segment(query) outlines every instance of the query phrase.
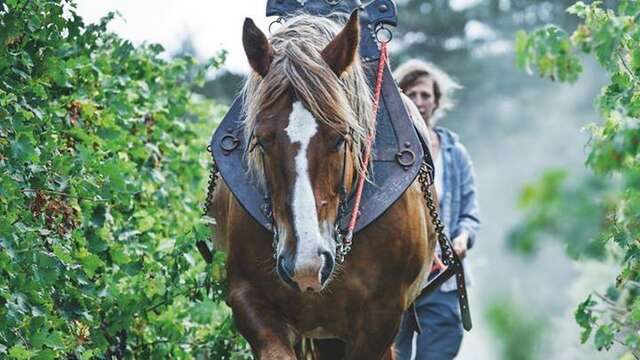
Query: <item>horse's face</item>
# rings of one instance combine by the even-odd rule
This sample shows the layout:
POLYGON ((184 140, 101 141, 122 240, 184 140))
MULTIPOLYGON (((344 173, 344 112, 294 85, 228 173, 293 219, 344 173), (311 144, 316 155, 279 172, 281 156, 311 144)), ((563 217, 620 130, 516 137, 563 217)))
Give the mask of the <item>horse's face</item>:
POLYGON ((343 174, 343 161, 350 161, 343 133, 316 120, 313 115, 298 101, 292 96, 286 96, 272 107, 259 113, 255 130, 255 140, 264 157, 264 169, 267 187, 271 194, 278 244, 277 249, 277 270, 282 279, 304 291, 321 291, 333 271, 335 260, 334 225, 336 220, 339 201, 339 192, 348 174, 343 174))
MULTIPOLYGON (((349 186, 353 176, 347 136, 349 129, 319 121, 295 96, 295 92, 292 88, 257 111, 253 133, 256 150, 262 152, 265 183, 271 197, 277 237, 277 272, 286 283, 302 291, 319 292, 325 287, 334 270, 336 248, 334 239, 341 189, 349 186)), ((340 75, 352 64, 358 45, 358 21, 356 12, 345 27, 325 49, 322 53, 323 58, 334 73, 340 75)), ((244 26, 243 43, 252 68, 263 77, 268 73, 271 61, 276 57, 263 33, 248 19, 244 26)))

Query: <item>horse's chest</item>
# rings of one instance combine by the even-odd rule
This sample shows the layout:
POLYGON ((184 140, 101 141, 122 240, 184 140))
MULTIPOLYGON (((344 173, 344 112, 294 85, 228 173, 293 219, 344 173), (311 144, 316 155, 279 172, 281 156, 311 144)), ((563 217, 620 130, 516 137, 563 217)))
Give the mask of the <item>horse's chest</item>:
POLYGON ((289 307, 288 315, 293 315, 290 318, 294 327, 298 329, 299 334, 307 338, 325 339, 341 337, 344 333, 346 325, 343 306, 342 302, 336 299, 326 302, 319 299, 314 299, 310 301, 302 301, 297 304, 296 309, 291 313, 292 307, 289 307))

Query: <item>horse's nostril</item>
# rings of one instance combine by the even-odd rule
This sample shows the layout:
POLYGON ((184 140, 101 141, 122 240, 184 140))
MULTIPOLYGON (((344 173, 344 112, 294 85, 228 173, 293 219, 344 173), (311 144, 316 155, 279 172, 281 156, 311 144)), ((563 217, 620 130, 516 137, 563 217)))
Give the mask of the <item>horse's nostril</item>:
POLYGON ((285 257, 279 257, 278 262, 278 267, 281 272, 288 278, 292 278, 294 273, 293 267, 290 262, 285 259, 285 257))
POLYGON ((323 251, 320 255, 324 258, 324 264, 322 269, 321 270, 321 283, 324 287, 324 285, 328 280, 331 275, 335 265, 335 260, 331 253, 327 251, 323 251))
POLYGON ((277 262, 277 271, 279 275, 282 279, 284 281, 289 285, 295 288, 299 288, 293 279, 294 273, 293 261, 288 261, 285 256, 279 256, 277 262))
POLYGON ((294 272, 295 271, 293 258, 289 257, 285 255, 280 255, 282 256, 278 256, 278 264, 276 265, 276 269, 280 278, 288 285, 295 289, 300 290, 300 288, 293 278, 294 272))

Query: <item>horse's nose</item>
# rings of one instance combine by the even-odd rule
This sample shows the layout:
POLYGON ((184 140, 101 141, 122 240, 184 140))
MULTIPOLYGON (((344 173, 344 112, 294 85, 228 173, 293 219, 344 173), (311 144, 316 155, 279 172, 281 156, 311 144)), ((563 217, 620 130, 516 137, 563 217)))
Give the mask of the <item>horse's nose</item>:
POLYGON ((319 249, 316 256, 307 259, 303 262, 296 264, 293 280, 301 291, 316 292, 320 292, 328 280, 334 268, 335 262, 330 252, 321 250, 319 249))

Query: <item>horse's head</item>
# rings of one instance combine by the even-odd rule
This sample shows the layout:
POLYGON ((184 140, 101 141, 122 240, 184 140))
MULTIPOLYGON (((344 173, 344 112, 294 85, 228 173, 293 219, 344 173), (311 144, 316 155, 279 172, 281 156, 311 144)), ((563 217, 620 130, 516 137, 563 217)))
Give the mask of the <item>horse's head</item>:
POLYGON ((243 44, 253 72, 245 87, 245 110, 247 117, 247 136, 254 150, 250 152, 249 161, 254 174, 270 195, 275 224, 276 238, 277 272, 286 283, 303 291, 322 291, 333 273, 336 255, 335 228, 341 196, 351 185, 355 173, 359 171, 360 147, 372 121, 363 113, 370 112, 370 93, 362 70, 358 63, 358 46, 359 32, 358 15, 355 11, 342 29, 331 20, 304 15, 293 18, 268 40, 250 19, 245 20, 243 32, 243 44))

